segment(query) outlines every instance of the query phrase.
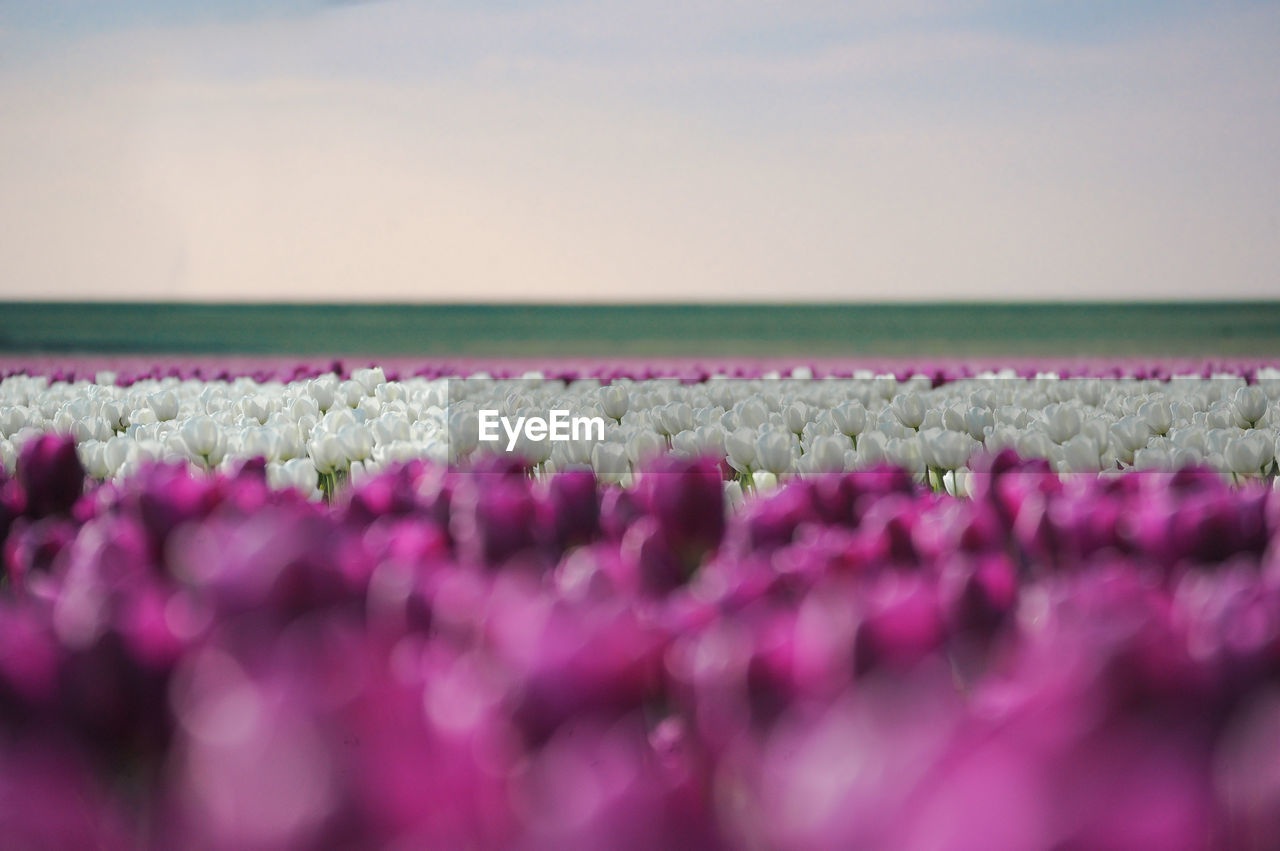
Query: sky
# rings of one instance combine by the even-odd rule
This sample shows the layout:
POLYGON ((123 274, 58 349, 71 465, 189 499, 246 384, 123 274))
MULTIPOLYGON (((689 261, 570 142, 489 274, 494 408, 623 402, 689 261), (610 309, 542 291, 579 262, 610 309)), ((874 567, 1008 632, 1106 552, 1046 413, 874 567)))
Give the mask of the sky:
POLYGON ((493 3, 305 0, 0 0, 0 298, 279 301, 824 301, 1216 299, 1280 298, 1280 3, 954 0, 661 0, 505 0, 493 3))

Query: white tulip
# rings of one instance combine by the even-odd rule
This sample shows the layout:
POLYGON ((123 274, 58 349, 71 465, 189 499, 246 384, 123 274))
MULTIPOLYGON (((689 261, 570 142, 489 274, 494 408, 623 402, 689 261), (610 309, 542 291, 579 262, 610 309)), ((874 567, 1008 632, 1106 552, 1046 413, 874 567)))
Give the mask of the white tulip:
POLYGON ((798 436, 803 432, 804 428, 810 421, 811 413, 805 402, 797 401, 787 406, 783 412, 783 423, 788 431, 798 436))
POLYGON ((87 474, 96 479, 105 479, 110 476, 111 471, 105 459, 105 448, 102 442, 94 440, 84 442, 77 446, 77 453, 87 474))
POLYGON ((725 434, 724 445, 728 463, 736 470, 743 473, 748 472, 756 466, 756 433, 747 427, 725 434))
POLYGON ((308 391, 320 412, 328 411, 334 405, 337 386, 336 376, 328 375, 313 379, 308 386, 308 391))
POLYGON ((1274 459, 1274 443, 1263 434, 1255 431, 1251 432, 1228 442, 1223 451, 1223 456, 1230 472, 1240 475, 1256 476, 1261 474, 1263 468, 1274 459))
POLYGON ((1110 448, 1110 430, 1107 422, 1101 419, 1094 418, 1086 420, 1082 425, 1079 433, 1090 438, 1098 448, 1100 453, 1104 453, 1110 448))
POLYGON ((203 415, 191 418, 182 425, 180 436, 191 456, 206 459, 211 465, 221 461, 221 449, 224 444, 225 439, 212 418, 203 415))
POLYGON ((1055 445, 1048 435, 1040 431, 1027 431, 1017 437, 1016 446, 1018 453, 1025 458, 1053 459, 1054 454, 1053 450, 1055 445))
POLYGON ((778 478, 775 474, 766 470, 757 470, 752 473, 752 485, 757 492, 768 492, 777 488, 778 484, 778 478))
POLYGON ((28 421, 26 408, 19 406, 6 409, 0 409, 0 437, 7 439, 27 425, 28 421))
POLYGON ((665 441, 654 432, 645 430, 637 432, 629 438, 626 445, 628 457, 634 466, 639 467, 660 454, 666 449, 665 441))
POLYGON ((923 423, 926 413, 926 408, 923 400, 916 392, 894 396, 890 407, 893 414, 902 425, 911 429, 918 429, 923 423))
POLYGON ((373 443, 370 433, 361 425, 351 425, 341 429, 338 433, 338 439, 346 458, 353 462, 364 461, 370 457, 373 447, 373 443))
POLYGON ((701 454, 710 455, 720 458, 724 458, 726 453, 725 446, 726 434, 718 425, 703 425, 693 430, 694 435, 701 454))
POLYGON ((842 403, 831 410, 832 421, 840 432, 851 438, 856 438, 863 433, 867 424, 867 411, 861 402, 855 400, 842 403))
POLYGON ((597 476, 603 481, 616 484, 621 482, 630 473, 630 465, 625 446, 619 443, 607 442, 596 443, 592 449, 591 464, 597 476))
POLYGON ((965 429, 974 440, 981 442, 985 441, 988 431, 994 427, 994 418, 992 413, 988 408, 975 406, 968 409, 965 414, 965 429))
POLYGON ((753 397, 739 404, 736 413, 743 428, 758 429, 768 421, 769 412, 764 403, 758 398, 753 397))
POLYGON ((1134 469, 1142 471, 1167 471, 1175 468, 1174 459, 1169 450, 1163 447, 1150 446, 1139 450, 1134 453, 1134 469))
POLYGON ((134 451, 135 444, 133 440, 127 437, 117 436, 107 441, 104 446, 104 461, 108 469, 108 475, 113 476, 117 475, 122 466, 128 461, 134 451))
POLYGON ((840 472, 845 469, 846 453, 850 448, 848 439, 842 436, 824 435, 815 438, 805 456, 809 463, 810 472, 840 472))
POLYGON ((913 475, 918 480, 922 480, 927 472, 922 450, 920 439, 915 437, 909 438, 896 438, 889 440, 885 448, 886 458, 894 465, 900 467, 913 475))
POLYGON ((1121 459, 1128 463, 1132 463, 1133 453, 1137 450, 1146 446, 1150 437, 1150 432, 1146 422, 1142 418, 1135 416, 1126 416, 1112 425, 1110 431, 1112 445, 1121 459))
POLYGON ((123 402, 116 400, 109 400, 102 405, 101 415, 113 432, 123 431, 129 424, 128 411, 123 402))
POLYGON ((1085 434, 1079 434, 1062 444, 1063 464, 1066 472, 1077 473, 1099 473, 1103 467, 1101 458, 1102 452, 1093 438, 1085 434))
POLYGON ((889 460, 886 449, 889 438, 879 431, 873 431, 865 434, 858 444, 857 457, 859 467, 870 467, 885 463, 889 460))
POLYGON ((1236 427, 1239 423, 1237 421, 1239 417, 1235 410, 1230 407, 1215 407, 1205 413, 1205 425, 1210 429, 1224 429, 1236 427))
POLYGON ((149 406, 159 421, 166 421, 175 419, 179 411, 179 403, 177 395, 171 390, 150 395, 147 400, 149 406))
POLYGON ((1143 404, 1140 408, 1138 414, 1145 422, 1152 434, 1164 436, 1173 425, 1173 413, 1170 405, 1161 399, 1143 404))
POLYGON ((408 421, 404 416, 396 414, 385 414, 370 423, 370 430, 375 442, 379 444, 408 440, 410 436, 410 426, 408 421))
POLYGON ((268 479, 273 487, 289 487, 297 489, 308 495, 312 495, 317 491, 319 483, 319 474, 314 464, 305 458, 297 458, 278 464, 269 464, 267 469, 268 479))
POLYGON ((1082 417, 1080 411, 1072 405, 1061 403, 1056 403, 1045 408, 1045 430, 1050 439, 1055 443, 1062 444, 1079 433, 1082 425, 1082 417))
POLYGON ((295 421, 299 421, 305 417, 310 417, 315 420, 318 420, 322 413, 321 409, 314 398, 306 397, 298 397, 291 402, 287 407, 287 412, 290 418, 295 421))
POLYGON ((630 402, 630 398, 626 387, 619 383, 613 383, 601 389, 600 394, 600 399, 603 411, 606 416, 616 421, 621 421, 622 417, 627 413, 630 402))
POLYGON ((692 408, 686 403, 680 402, 672 402, 657 409, 657 420, 659 427, 659 433, 667 435, 674 435, 694 427, 694 420, 692 408))
POLYGON ((968 435, 958 431, 944 430, 932 430, 921 434, 924 459, 928 466, 947 471, 955 470, 967 464, 975 446, 974 441, 968 435))
POLYGON ((1023 408, 1010 405, 1003 405, 996 408, 993 412, 994 423, 1001 425, 1007 425, 1017 429, 1024 429, 1028 423, 1028 412, 1023 408))
POLYGON ((280 439, 272 428, 249 428, 240 439, 239 453, 248 458, 261 457, 270 461, 277 459, 276 448, 280 439))
POLYGON ((356 408, 366 395, 364 386, 356 381, 348 379, 339 383, 334 393, 335 407, 344 405, 348 408, 356 408))
POLYGON ((243 400, 242 407, 245 416, 250 418, 260 424, 265 423, 271 412, 270 403, 265 397, 254 395, 243 400))
POLYGON ((794 438, 791 434, 782 431, 766 430, 757 437, 755 445, 756 463, 760 469, 768 471, 776 475, 781 475, 790 471, 793 464, 793 448, 794 438))
POLYGON ((380 385, 375 389, 374 396, 382 405, 385 411, 389 406, 396 406, 397 410, 403 411, 409 399, 408 392, 403 384, 395 382, 380 385))
POLYGON ((1269 400, 1264 390, 1255 384, 1238 388, 1232 400, 1232 408, 1239 418, 1253 427, 1266 415, 1269 400))
POLYGON ((354 370, 351 378, 360 385, 366 395, 373 395, 378 387, 386 383, 385 373, 381 367, 372 367, 354 370))
POLYGON ((328 475, 346 467, 348 462, 347 456, 337 436, 327 431, 313 438, 309 446, 309 455, 316 469, 320 474, 328 475))

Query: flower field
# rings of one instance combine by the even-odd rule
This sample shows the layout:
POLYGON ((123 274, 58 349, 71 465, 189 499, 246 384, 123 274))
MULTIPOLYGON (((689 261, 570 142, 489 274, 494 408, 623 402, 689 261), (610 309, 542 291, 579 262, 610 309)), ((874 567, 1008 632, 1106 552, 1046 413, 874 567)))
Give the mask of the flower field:
POLYGON ((1265 363, 833 365, 466 365, 186 364, 169 368, 106 362, 54 369, 38 363, 11 366, 0 384, 0 846, 19 848, 529 848, 964 849, 1273 848, 1280 829, 1280 501, 1275 489, 1280 371, 1265 363), (554 409, 604 420, 600 439, 482 441, 480 412, 515 418, 554 409))

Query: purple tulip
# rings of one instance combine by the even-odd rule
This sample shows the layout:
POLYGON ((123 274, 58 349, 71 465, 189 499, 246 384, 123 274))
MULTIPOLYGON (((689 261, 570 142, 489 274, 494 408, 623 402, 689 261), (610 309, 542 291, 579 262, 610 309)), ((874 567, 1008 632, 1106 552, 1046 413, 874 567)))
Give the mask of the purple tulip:
POLYGON ((77 454, 74 441, 70 437, 48 434, 34 439, 24 445, 18 462, 17 477, 26 494, 26 507, 29 513, 38 517, 54 514, 67 514, 84 491, 85 473, 77 454))
POLYGON ((463 558, 477 565, 496 567, 518 555, 532 556, 539 535, 538 518, 538 505, 527 478, 521 474, 508 471, 503 473, 471 474, 461 479, 453 497, 450 526, 451 533, 463 558))
POLYGON ((706 554, 717 548, 724 534, 725 520, 722 478, 716 462, 711 459, 684 460, 665 455, 644 471, 642 483, 642 497, 650 514, 657 522, 664 535, 682 555, 687 563, 696 564, 706 554))
POLYGON ((595 474, 589 470, 574 470, 555 475, 548 484, 541 508, 544 517, 541 522, 553 549, 558 555, 571 547, 589 543, 598 536, 600 527, 600 501, 595 474))

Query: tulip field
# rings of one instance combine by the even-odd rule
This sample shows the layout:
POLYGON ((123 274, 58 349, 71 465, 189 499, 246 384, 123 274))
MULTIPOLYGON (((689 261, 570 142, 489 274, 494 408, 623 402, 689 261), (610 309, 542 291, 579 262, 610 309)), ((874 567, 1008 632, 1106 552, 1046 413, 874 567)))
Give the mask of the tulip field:
POLYGON ((1050 363, 332 363, 45 363, 0 363, 0 849, 956 849, 1274 849, 1280 841, 1280 365, 1266 362, 1050 363), (557 412, 600 427, 556 435, 557 412))

